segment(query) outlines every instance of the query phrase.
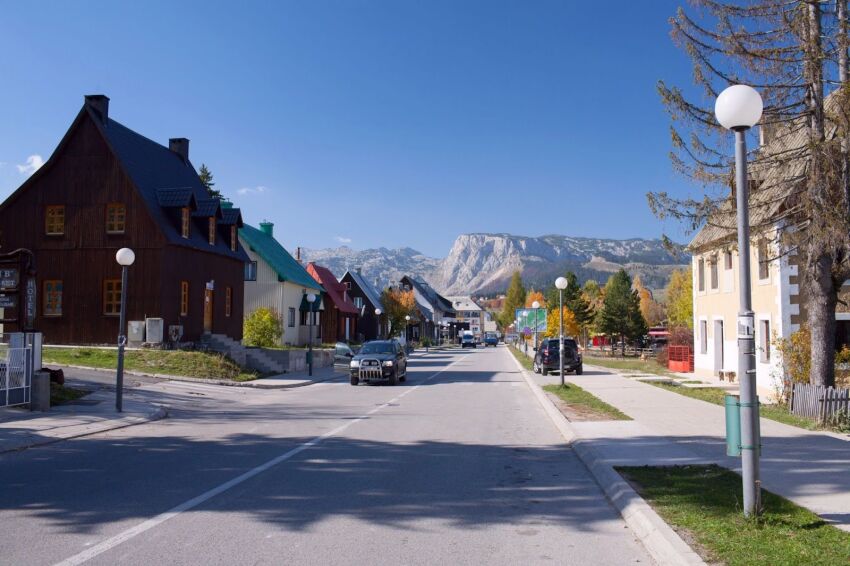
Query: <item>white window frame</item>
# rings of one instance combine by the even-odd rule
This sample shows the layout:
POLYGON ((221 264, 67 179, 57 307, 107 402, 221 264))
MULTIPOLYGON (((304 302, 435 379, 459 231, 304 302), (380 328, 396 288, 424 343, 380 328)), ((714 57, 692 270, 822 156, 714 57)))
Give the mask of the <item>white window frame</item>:
POLYGON ((705 356, 708 352, 708 320, 705 318, 700 318, 699 321, 699 326, 700 354, 705 356))

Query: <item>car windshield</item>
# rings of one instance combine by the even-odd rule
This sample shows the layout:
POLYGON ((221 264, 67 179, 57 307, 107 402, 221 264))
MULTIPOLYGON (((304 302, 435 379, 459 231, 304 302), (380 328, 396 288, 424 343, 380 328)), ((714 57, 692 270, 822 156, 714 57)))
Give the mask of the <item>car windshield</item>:
POLYGON ((386 342, 372 342, 364 345, 360 351, 360 354, 393 354, 394 349, 392 343, 386 342))

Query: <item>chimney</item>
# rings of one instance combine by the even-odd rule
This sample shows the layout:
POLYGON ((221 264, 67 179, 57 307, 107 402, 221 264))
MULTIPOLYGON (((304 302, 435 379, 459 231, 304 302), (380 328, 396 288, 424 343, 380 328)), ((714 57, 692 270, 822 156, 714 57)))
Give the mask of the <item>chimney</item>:
POLYGON ((170 138, 169 141, 169 149, 179 155, 185 163, 188 163, 189 157, 189 140, 185 138, 170 138))
POLYGON ((85 95, 84 99, 85 101, 85 106, 94 111, 96 115, 100 118, 102 123, 106 124, 108 117, 109 98, 107 96, 100 94, 95 95, 85 95))
POLYGON ((296 259, 300 265, 302 263, 301 260, 301 249, 299 245, 296 250, 296 259))
POLYGON ((220 207, 223 209, 233 209, 233 204, 231 201, 227 200, 220 200, 220 207))
POLYGON ((266 221, 259 223, 260 231, 266 235, 272 237, 273 235, 273 223, 266 221))

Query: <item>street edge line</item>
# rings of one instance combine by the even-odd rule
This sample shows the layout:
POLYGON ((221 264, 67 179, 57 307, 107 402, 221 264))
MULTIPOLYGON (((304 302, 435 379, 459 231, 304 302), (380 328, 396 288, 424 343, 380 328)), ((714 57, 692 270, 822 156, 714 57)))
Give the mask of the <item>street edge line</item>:
POLYGON ((447 370, 464 358, 455 361, 424 379, 421 383, 405 391, 388 401, 375 407, 366 413, 339 426, 261 464, 168 510, 119 533, 77 554, 56 563, 55 566, 76 566, 92 559, 149 530, 154 528, 186 511, 190 510, 244 482, 270 469, 307 449, 315 446, 327 439, 337 435, 357 423, 367 419, 379 411, 390 406, 447 370))
POLYGON ((607 498, 653 559, 660 565, 681 565, 694 566, 707 564, 652 508, 611 465, 604 463, 587 441, 578 437, 566 418, 554 404, 512 353, 508 350, 508 354, 513 359, 525 381, 550 419, 590 473, 607 498))

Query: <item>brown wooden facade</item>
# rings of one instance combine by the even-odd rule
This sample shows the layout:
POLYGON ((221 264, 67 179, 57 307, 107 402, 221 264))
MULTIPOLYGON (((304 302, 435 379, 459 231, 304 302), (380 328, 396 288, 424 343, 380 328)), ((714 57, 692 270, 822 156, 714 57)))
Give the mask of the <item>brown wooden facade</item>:
MULTIPOLYGON (((203 316, 207 283, 212 282, 212 331, 241 340, 243 315, 244 250, 222 253, 220 244, 205 251, 202 245, 176 241, 171 232, 179 233, 180 214, 167 209, 154 210, 149 192, 156 189, 153 184, 143 187, 128 174, 127 157, 115 148, 120 141, 124 152, 135 151, 138 158, 150 158, 150 162, 134 165, 146 168, 158 168, 160 159, 169 159, 168 150, 108 119, 108 98, 90 97, 49 161, 0 206, 0 251, 7 252, 20 247, 34 251, 39 295, 36 329, 44 333, 45 343, 98 344, 115 342, 119 333, 118 314, 106 305, 105 288, 107 281, 120 280, 121 270, 115 259, 116 250, 129 246, 137 256, 129 271, 127 295, 127 321, 156 317, 164 318, 166 335, 169 325, 184 325, 183 340, 196 340, 204 333, 203 316), (48 207, 64 206, 64 227, 61 234, 48 234, 48 207), (181 283, 188 282, 188 310, 181 317, 181 283), (56 314, 55 282, 61 282, 61 307, 56 314), (116 230, 116 211, 124 211, 123 230, 116 230), (225 302, 230 295, 230 309, 225 302)), ((208 218, 191 218, 191 229, 207 238, 208 218)), ((216 236, 229 247, 229 224, 219 225, 216 236)), ((187 157, 173 155, 185 168, 189 179, 194 171, 187 157)), ((200 198, 197 186, 185 189, 200 198)), ((185 186, 185 179, 180 178, 171 186, 185 186)), ((154 180, 168 188, 167 179, 154 180)), ((181 165, 167 164, 179 171, 181 165)))

